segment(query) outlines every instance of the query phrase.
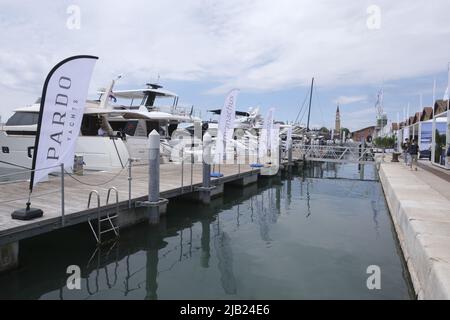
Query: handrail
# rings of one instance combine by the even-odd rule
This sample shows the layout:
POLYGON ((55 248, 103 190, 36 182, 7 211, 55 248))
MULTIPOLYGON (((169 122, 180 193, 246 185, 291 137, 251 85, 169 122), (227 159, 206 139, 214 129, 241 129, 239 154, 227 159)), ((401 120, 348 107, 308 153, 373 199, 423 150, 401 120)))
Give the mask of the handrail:
MULTIPOLYGON (((88 208, 90 208, 90 206, 92 194, 96 194, 97 198, 97 219, 100 220, 100 196, 98 191, 94 190, 93 190, 89 193, 88 202, 88 208)), ((98 237, 89 219, 89 225, 96 239, 98 244, 101 243, 101 226, 99 222, 97 227, 98 231, 98 237)))
POLYGON ((114 191, 116 196, 116 204, 118 204, 119 200, 119 194, 117 188, 113 187, 112 187, 108 189, 107 196, 106 205, 110 204, 109 203, 109 200, 111 192, 112 191, 114 191))
POLYGON ((100 207, 100 196, 98 191, 97 190, 93 190, 89 193, 88 202, 88 210, 90 207, 90 205, 92 194, 96 194, 97 198, 98 207, 100 207))

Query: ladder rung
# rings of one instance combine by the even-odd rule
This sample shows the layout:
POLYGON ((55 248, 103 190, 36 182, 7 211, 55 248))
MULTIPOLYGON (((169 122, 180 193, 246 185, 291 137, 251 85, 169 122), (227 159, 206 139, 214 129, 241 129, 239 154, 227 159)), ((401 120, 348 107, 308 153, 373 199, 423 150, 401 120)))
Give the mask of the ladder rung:
POLYGON ((114 219, 118 217, 118 215, 113 215, 115 216, 111 216, 100 219, 99 221, 102 222, 112 219, 114 219))
POLYGON ((112 231, 116 232, 116 229, 118 228, 114 227, 109 229, 108 229, 104 231, 101 231, 100 234, 102 234, 112 231))

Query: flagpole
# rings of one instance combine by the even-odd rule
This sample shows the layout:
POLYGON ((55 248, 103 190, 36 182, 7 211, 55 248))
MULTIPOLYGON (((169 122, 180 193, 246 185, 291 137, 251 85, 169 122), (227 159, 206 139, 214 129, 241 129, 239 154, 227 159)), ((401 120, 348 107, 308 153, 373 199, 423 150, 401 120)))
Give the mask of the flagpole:
POLYGON ((401 142, 400 125, 400 114, 401 113, 397 112, 397 152, 400 152, 401 146, 401 142))
POLYGON ((448 64, 448 77, 447 90, 448 94, 447 99, 447 112, 450 108, 450 61, 448 64))
POLYGON ((403 109, 403 118, 406 119, 406 110, 404 106, 403 109))
POLYGON ((410 122, 409 124, 410 114, 410 104, 408 101, 407 110, 407 115, 408 131, 408 137, 406 138, 409 138, 411 133, 410 122))
POLYGON ((432 113, 433 120, 432 125, 432 135, 431 154, 431 162, 434 162, 435 158, 435 142, 436 138, 435 136, 436 126, 435 111, 435 107, 436 87, 436 78, 434 78, 433 91, 432 113))

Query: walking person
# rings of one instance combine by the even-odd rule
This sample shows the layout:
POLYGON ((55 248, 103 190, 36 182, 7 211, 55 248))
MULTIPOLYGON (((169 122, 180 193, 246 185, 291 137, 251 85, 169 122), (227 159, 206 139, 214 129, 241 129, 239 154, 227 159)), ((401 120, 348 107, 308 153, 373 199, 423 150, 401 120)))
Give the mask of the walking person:
POLYGON ((403 152, 405 165, 408 166, 409 162, 409 153, 408 151, 410 143, 408 138, 406 138, 404 143, 402 144, 402 148, 403 152))
POLYGON ((414 138, 409 146, 409 152, 411 161, 410 165, 411 171, 414 168, 415 171, 417 171, 418 155, 418 146, 414 138))
POLYGON ((450 164, 450 144, 449 144, 446 152, 447 160, 447 164, 450 164))

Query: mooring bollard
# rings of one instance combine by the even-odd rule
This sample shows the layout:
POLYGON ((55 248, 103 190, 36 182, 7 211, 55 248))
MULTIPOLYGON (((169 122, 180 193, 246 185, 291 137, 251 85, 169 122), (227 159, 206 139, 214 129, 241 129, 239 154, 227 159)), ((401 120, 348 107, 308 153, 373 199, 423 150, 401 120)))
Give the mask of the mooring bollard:
POLYGON ((148 215, 150 224, 155 224, 159 223, 159 220, 161 211, 161 207, 167 204, 168 200, 160 198, 160 135, 154 129, 148 136, 149 141, 148 172, 148 201, 142 202, 137 202, 136 205, 138 207, 148 207, 148 215))
MULTIPOLYGON (((149 167, 148 174, 149 172, 148 189, 148 200, 149 204, 156 204, 159 202, 160 184, 160 136, 154 129, 149 135, 149 167)), ((150 215, 149 219, 151 222, 159 220, 159 205, 154 205, 156 206, 151 206, 149 211, 150 215)))
POLYGON ((280 167, 281 168, 283 162, 282 149, 282 140, 280 137, 278 140, 278 164, 280 167))
POLYGON ((287 146, 288 150, 288 165, 289 167, 292 166, 293 162, 292 164, 293 158, 292 160, 293 156, 292 143, 292 138, 288 141, 286 141, 287 146))
POLYGON ((288 163, 287 168, 288 176, 291 177, 292 173, 292 166, 294 165, 293 160, 293 149, 292 138, 286 141, 286 145, 288 149, 288 163))
POLYGON ((202 183, 202 187, 207 188, 211 187, 210 186, 210 175, 211 167, 210 163, 211 159, 211 143, 212 139, 210 134, 206 133, 204 136, 203 143, 203 158, 202 162, 203 164, 202 183))
POLYGON ((401 154, 401 153, 394 151, 393 153, 391 162, 399 162, 399 157, 401 154))
POLYGON ((148 199, 149 202, 155 202, 159 201, 159 184, 160 174, 159 170, 160 162, 160 136, 154 129, 149 135, 149 181, 148 192, 149 190, 148 199))
POLYGON ((203 148, 202 171, 202 186, 196 189, 199 193, 199 197, 201 202, 205 204, 210 203, 211 199, 211 191, 216 187, 211 185, 210 181, 211 177, 211 146, 212 140, 211 136, 207 131, 203 138, 203 148))

